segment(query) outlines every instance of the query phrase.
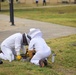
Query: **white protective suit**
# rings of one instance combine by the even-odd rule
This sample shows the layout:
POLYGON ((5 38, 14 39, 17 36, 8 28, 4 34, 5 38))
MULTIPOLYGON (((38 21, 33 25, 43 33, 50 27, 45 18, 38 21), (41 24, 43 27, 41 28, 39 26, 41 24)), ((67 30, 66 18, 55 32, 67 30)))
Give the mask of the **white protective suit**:
MULTIPOLYGON (((6 39, 1 43, 1 49, 3 53, 0 53, 0 58, 4 59, 5 60, 9 60, 11 62, 13 59, 14 61, 14 55, 20 55, 20 51, 22 47, 23 53, 27 53, 26 52, 24 45, 22 44, 23 42, 22 43, 23 39, 22 34, 20 33, 16 33, 12 35, 6 39)), ((25 35, 27 35, 26 32, 25 35)))
POLYGON ((30 62, 36 64, 34 65, 39 65, 39 60, 40 60, 44 58, 48 59, 47 58, 51 53, 51 51, 50 46, 49 48, 45 41, 42 37, 42 32, 38 29, 33 28, 29 30, 31 31, 27 34, 30 35, 32 39, 31 39, 28 50, 32 50, 35 49, 36 53, 35 54, 32 58, 30 62))

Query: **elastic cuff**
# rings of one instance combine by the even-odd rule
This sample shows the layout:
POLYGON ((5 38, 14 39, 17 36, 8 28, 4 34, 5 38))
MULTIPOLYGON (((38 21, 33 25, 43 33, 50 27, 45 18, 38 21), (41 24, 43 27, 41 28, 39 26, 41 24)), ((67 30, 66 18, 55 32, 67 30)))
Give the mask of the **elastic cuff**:
POLYGON ((17 53, 15 54, 20 55, 20 52, 18 51, 15 52, 17 53))

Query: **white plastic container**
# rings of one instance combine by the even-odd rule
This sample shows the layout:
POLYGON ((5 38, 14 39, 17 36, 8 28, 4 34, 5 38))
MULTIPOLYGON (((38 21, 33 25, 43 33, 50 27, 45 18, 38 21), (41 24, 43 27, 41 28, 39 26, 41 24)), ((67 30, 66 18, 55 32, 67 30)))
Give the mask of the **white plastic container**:
POLYGON ((12 60, 12 54, 10 54, 10 58, 9 62, 13 61, 12 60))
POLYGON ((52 63, 54 63, 56 54, 53 53, 52 56, 52 63))

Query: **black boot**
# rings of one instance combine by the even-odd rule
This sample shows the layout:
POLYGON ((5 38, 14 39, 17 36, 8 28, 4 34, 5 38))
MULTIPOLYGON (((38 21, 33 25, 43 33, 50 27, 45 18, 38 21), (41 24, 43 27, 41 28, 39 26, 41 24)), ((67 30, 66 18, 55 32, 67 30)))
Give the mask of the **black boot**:
POLYGON ((0 60, 0 64, 3 64, 3 61, 0 60))
POLYGON ((44 57, 44 59, 41 59, 39 62, 40 67, 48 66, 47 65, 47 61, 44 57))

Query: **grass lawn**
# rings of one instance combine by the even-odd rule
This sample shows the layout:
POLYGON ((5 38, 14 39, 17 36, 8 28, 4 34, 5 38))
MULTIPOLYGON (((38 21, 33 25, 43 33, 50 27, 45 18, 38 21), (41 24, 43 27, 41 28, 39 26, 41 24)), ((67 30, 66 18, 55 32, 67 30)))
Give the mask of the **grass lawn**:
POLYGON ((72 36, 63 37, 55 39, 51 39, 46 41, 47 43, 51 48, 54 53, 56 53, 55 61, 53 64, 51 61, 51 55, 48 59, 48 66, 43 68, 40 68, 40 67, 30 63, 30 62, 15 61, 11 62, 11 63, 7 61, 3 60, 4 64, 0 65, 0 75, 9 75, 7 74, 12 75, 76 75, 76 35, 72 35, 72 36))
MULTIPOLYGON (((56 53, 55 61, 53 64, 51 61, 51 55, 48 59, 48 66, 43 68, 41 68, 38 66, 34 65, 29 62, 15 61, 11 62, 11 63, 7 61, 3 60, 4 64, 0 65, 0 75, 76 75, 76 35, 72 35, 68 36, 59 38, 46 40, 47 43, 51 48, 54 53, 56 53)), ((42 21, 54 23, 68 26, 76 27, 76 5, 66 6, 57 7, 41 8, 20 8, 19 10, 19 5, 17 4, 15 8, 16 8, 14 13, 16 17, 19 17, 24 18, 37 20, 42 21), (18 10, 17 8, 18 6, 18 10)), ((0 14, 9 14, 8 6, 3 4, 2 6, 5 8, 6 6, 6 9, 1 11, 0 14)), ((23 6, 25 6, 24 4, 23 6)))
POLYGON ((69 26, 76 27, 76 6, 68 6, 64 7, 65 6, 61 7, 57 7, 43 8, 36 8, 21 10, 15 10, 15 16, 23 18, 31 19, 36 20, 48 22, 55 23, 57 24, 69 26), (68 9, 68 10, 67 11, 67 9, 68 9), (20 11, 20 12, 19 13, 19 11, 20 11), (23 15, 23 16, 22 17, 22 15, 23 15))

